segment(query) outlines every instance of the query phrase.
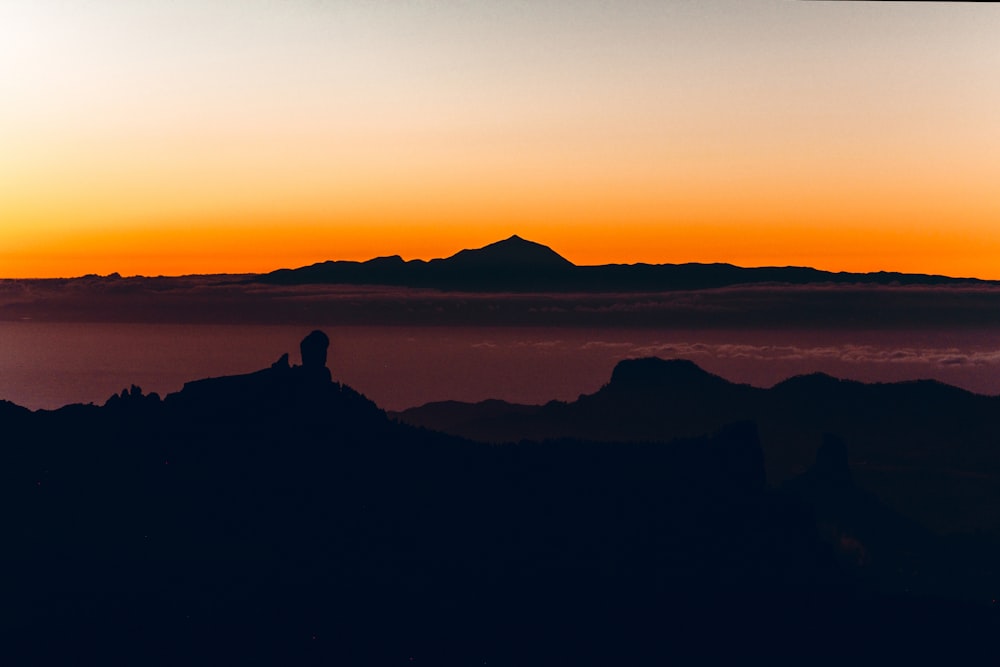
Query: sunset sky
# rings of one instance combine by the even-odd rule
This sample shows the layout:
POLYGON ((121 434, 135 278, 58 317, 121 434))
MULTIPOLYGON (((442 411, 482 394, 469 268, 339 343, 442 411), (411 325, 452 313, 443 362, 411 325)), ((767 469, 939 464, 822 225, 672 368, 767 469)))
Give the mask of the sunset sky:
POLYGON ((551 246, 575 263, 722 261, 746 265, 809 265, 832 270, 898 270, 1000 278, 1000 6, 991 3, 807 2, 788 0, 678 0, 674 1, 370 0, 7 0, 0 5, 0 277, 42 277, 90 273, 157 274, 264 271, 329 259, 363 259, 397 252, 407 258, 445 256, 516 234, 551 246))

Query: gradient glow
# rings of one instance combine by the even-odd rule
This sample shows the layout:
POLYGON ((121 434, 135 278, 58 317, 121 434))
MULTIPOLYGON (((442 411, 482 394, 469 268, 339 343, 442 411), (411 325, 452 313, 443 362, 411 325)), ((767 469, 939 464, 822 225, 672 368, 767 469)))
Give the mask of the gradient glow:
POLYGON ((429 259, 517 234, 550 245, 576 263, 724 261, 745 265, 809 265, 832 270, 896 270, 1000 278, 1000 48, 1000 7, 994 4, 747 1, 604 2, 243 0, 78 0, 9 0, 0 11, 0 277, 38 277, 90 273, 161 274, 264 271, 334 258, 361 259, 392 253, 429 259))

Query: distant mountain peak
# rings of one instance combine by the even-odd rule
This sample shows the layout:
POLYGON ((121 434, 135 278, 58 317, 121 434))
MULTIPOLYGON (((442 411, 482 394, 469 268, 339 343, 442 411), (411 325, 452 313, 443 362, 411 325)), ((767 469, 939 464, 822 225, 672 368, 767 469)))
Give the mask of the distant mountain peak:
POLYGON ((385 266, 401 266, 406 263, 401 256, 395 253, 394 255, 375 257, 363 263, 372 266, 378 265, 385 266))
POLYGON ((853 384, 860 385, 861 383, 854 381, 841 379, 833 376, 826 373, 817 371, 811 373, 793 376, 775 384, 774 389, 798 392, 810 392, 825 389, 834 388, 846 384, 853 384))
POLYGON ((473 291, 591 292, 626 293, 720 288, 734 285, 771 284, 802 285, 820 283, 828 284, 931 285, 986 283, 981 281, 914 274, 879 273, 833 273, 805 267, 767 267, 747 268, 721 263, 576 265, 545 245, 513 235, 476 249, 464 249, 446 258, 404 260, 397 254, 364 261, 329 261, 295 269, 280 269, 257 279, 261 282, 283 284, 363 284, 473 291))
POLYGON ((442 261, 458 265, 499 266, 522 267, 527 266, 551 268, 572 268, 573 264, 550 248, 542 244, 527 240, 515 234, 506 239, 492 243, 480 248, 463 250, 442 261))
POLYGON ((636 389, 644 390, 652 388, 673 387, 686 387, 730 384, 727 380, 706 371, 692 361, 684 359, 672 359, 666 360, 656 357, 621 360, 614 368, 610 383, 610 387, 627 390, 636 389))

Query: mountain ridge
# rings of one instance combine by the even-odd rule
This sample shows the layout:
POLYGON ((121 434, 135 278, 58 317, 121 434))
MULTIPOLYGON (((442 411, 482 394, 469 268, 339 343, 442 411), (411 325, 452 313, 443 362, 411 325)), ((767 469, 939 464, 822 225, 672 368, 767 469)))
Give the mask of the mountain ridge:
POLYGON ((496 267, 524 265, 535 268, 544 267, 558 267, 567 268, 575 265, 545 245, 524 239, 515 234, 508 238, 487 245, 477 249, 464 249, 444 259, 431 260, 431 262, 445 262, 475 266, 492 266, 496 267))
POLYGON ((576 265, 548 246, 515 235, 476 249, 464 249, 448 257, 428 260, 403 260, 398 254, 364 261, 331 260, 297 268, 283 268, 255 277, 258 282, 274 284, 363 284, 437 288, 452 291, 649 291, 722 287, 737 285, 774 283, 797 285, 824 283, 842 284, 915 285, 997 284, 993 281, 937 275, 880 271, 863 273, 825 271, 808 267, 784 266, 742 267, 727 263, 631 264, 576 265))
MULTIPOLYGON (((802 444, 811 451, 803 474, 778 487, 768 483, 759 426, 739 420, 707 434, 653 442, 560 438, 493 446, 395 422, 363 395, 333 380, 325 359, 329 338, 316 330, 301 342, 302 365, 291 365, 287 354, 257 372, 192 381, 163 399, 133 386, 100 406, 70 405, 59 410, 27 412, 6 402, 0 462, 0 490, 8 511, 0 563, 9 572, 0 613, 0 643, 17 664, 112 663, 96 650, 117 650, 128 664, 177 664, 208 656, 249 664, 554 664, 618 664, 626 649, 641 662, 669 662, 671 656, 712 652, 830 651, 830 637, 852 637, 845 650, 856 653, 860 636, 893 650, 923 638, 988 642, 995 636, 998 548, 980 533, 956 542, 927 533, 862 488, 847 452, 857 443, 833 436, 802 444)), ((637 361, 620 373, 616 385, 687 384, 707 376, 710 389, 725 381, 686 363, 637 361)))
POLYGON ((706 371, 688 360, 649 358, 623 360, 613 369, 610 381, 592 394, 582 394, 574 401, 554 401, 541 405, 448 402, 428 404, 389 414, 400 421, 480 441, 497 443, 570 437, 584 440, 661 441, 710 432, 732 422, 753 421, 759 425, 769 479, 786 480, 802 472, 811 463, 812 444, 835 432, 849 444, 852 465, 869 486, 939 530, 953 530, 971 516, 976 529, 994 530, 994 512, 1000 512, 1000 495, 995 485, 1000 479, 1000 396, 979 395, 938 381, 865 383, 818 373, 794 376, 767 388, 735 383, 706 371))

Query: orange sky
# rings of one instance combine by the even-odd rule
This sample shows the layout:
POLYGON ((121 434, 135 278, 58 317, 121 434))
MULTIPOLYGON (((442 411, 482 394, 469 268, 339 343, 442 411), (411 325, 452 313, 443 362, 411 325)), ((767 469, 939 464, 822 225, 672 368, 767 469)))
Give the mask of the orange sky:
POLYGON ((994 82, 1000 67, 1000 7, 946 3, 635 2, 627 8, 594 0, 577 3, 367 3, 158 1, 123 4, 101 0, 70 7, 54 0, 13 1, 0 12, 0 277, 36 277, 118 272, 129 275, 265 271, 330 259, 362 259, 388 254, 431 259, 516 234, 548 245, 576 263, 722 261, 746 265, 809 265, 832 270, 896 270, 1000 278, 1000 89, 994 82))

